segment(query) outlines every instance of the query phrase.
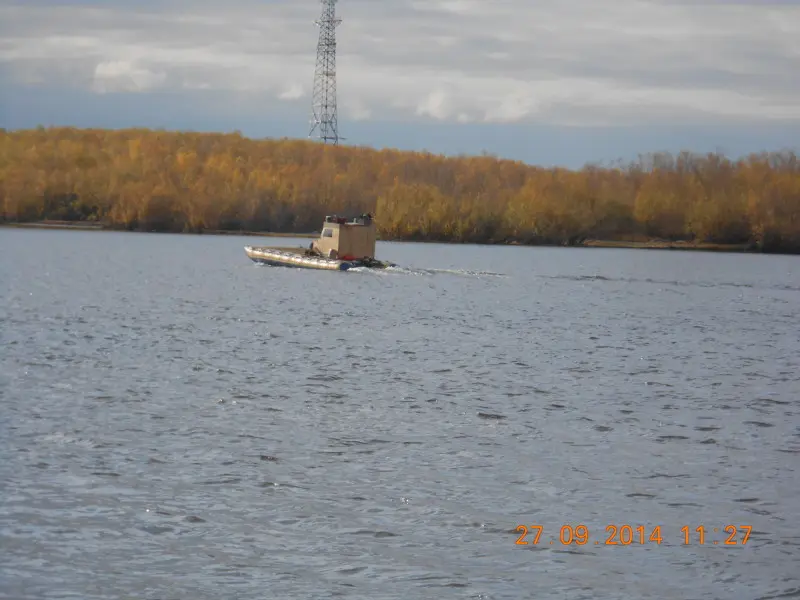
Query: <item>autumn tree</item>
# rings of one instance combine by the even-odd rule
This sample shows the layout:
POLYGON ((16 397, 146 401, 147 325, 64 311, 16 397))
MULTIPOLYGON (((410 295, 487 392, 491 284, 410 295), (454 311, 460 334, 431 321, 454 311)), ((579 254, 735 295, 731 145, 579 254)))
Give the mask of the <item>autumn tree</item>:
POLYGON ((428 153, 341 146, 333 147, 307 141, 283 139, 251 140, 239 134, 208 134, 139 129, 115 130, 56 128, 0 132, 0 218, 5 221, 34 221, 46 219, 100 222, 121 229, 198 232, 218 229, 283 232, 315 231, 326 214, 377 213, 380 234, 384 239, 541 244, 580 244, 589 239, 611 239, 637 236, 728 243, 747 243, 767 251, 800 252, 800 162, 793 152, 753 155, 735 162, 719 154, 665 153, 642 156, 631 164, 589 165, 579 170, 545 169, 487 155, 448 157, 428 153))

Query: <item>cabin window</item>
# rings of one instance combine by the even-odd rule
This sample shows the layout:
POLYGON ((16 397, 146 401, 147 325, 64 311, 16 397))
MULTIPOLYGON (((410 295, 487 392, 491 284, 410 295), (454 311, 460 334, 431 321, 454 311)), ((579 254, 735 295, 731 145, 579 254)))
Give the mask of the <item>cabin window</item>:
POLYGON ((333 230, 331 229, 324 229, 323 233, 323 237, 333 237, 333 230))

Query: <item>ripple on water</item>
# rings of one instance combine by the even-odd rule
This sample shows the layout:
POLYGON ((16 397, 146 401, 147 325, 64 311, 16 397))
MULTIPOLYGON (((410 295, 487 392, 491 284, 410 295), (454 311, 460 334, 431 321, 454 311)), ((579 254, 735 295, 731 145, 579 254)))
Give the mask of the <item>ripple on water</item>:
POLYGON ((798 398, 800 354, 797 262, 783 257, 565 249, 394 244, 381 242, 379 253, 405 267, 343 274, 251 267, 235 237, 16 231, 0 232, 0 265, 3 362, 0 372, 0 474, 5 484, 0 516, 5 598, 264 598, 397 598, 635 597, 800 598, 796 560, 800 539, 787 524, 800 512, 798 398), (733 551, 681 544, 681 526, 719 528, 731 523, 753 526, 748 546, 733 551), (590 542, 620 524, 661 524, 665 543, 629 552, 590 542), (587 546, 561 545, 558 535, 584 523, 593 536, 587 546), (517 545, 519 524, 543 526, 539 544, 517 545), (42 268, 57 257, 59 269, 42 268))

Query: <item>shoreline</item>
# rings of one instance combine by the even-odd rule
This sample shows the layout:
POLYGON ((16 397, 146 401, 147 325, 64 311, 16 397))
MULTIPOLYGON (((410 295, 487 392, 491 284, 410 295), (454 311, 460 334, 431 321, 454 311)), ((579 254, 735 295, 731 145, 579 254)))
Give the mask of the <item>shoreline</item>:
POLYGON ((0 228, 60 230, 99 231, 133 233, 159 233, 185 235, 218 235, 241 236, 277 237, 292 238, 317 238, 320 233, 286 233, 228 230, 205 230, 201 232, 166 231, 154 231, 130 230, 105 226, 101 224, 95 224, 80 222, 73 223, 67 222, 4 222, 0 224, 0 228))
MULTIPOLYGON (((753 247, 752 244, 726 244, 703 242, 656 240, 639 241, 588 239, 574 246, 567 246, 556 244, 524 244, 517 242, 476 242, 472 244, 495 246, 503 245, 533 247, 598 248, 674 250, 759 254, 770 254, 753 247)), ((296 238, 315 239, 320 233, 286 233, 228 230, 205 230, 201 232, 150 232, 138 230, 128 230, 110 227, 97 223, 48 221, 19 223, 15 222, 1 222, 0 228, 94 231, 141 233, 168 233, 184 235, 217 235, 280 238, 296 238)), ((430 240, 378 239, 379 241, 429 243, 460 244, 465 242, 430 240)), ((791 255, 791 253, 777 253, 791 255)))
POLYGON ((614 248, 637 249, 655 249, 708 251, 717 252, 763 254, 764 252, 754 248, 749 243, 741 244, 727 244, 704 242, 674 241, 657 240, 653 239, 645 242, 625 241, 599 240, 586 240, 581 246, 586 247, 614 248))

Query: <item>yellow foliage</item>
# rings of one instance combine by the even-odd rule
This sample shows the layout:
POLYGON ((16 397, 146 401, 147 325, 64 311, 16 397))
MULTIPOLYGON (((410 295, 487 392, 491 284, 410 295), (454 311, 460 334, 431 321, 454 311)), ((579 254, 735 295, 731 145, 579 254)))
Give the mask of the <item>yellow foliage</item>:
POLYGON ((800 162, 792 152, 756 155, 734 162, 720 155, 662 154, 640 158, 638 162, 612 168, 589 166, 579 170, 545 169, 488 156, 450 158, 426 153, 326 145, 300 140, 250 140, 239 135, 184 133, 134 129, 121 131, 63 128, 0 132, 0 196, 3 221, 31 221, 43 219, 98 220, 111 227, 168 231, 235 230, 301 232, 317 230, 325 214, 375 213, 382 238, 472 242, 501 242, 579 244, 587 238, 614 239, 645 235, 673 239, 738 243, 749 242, 767 250, 800 251, 800 162))

